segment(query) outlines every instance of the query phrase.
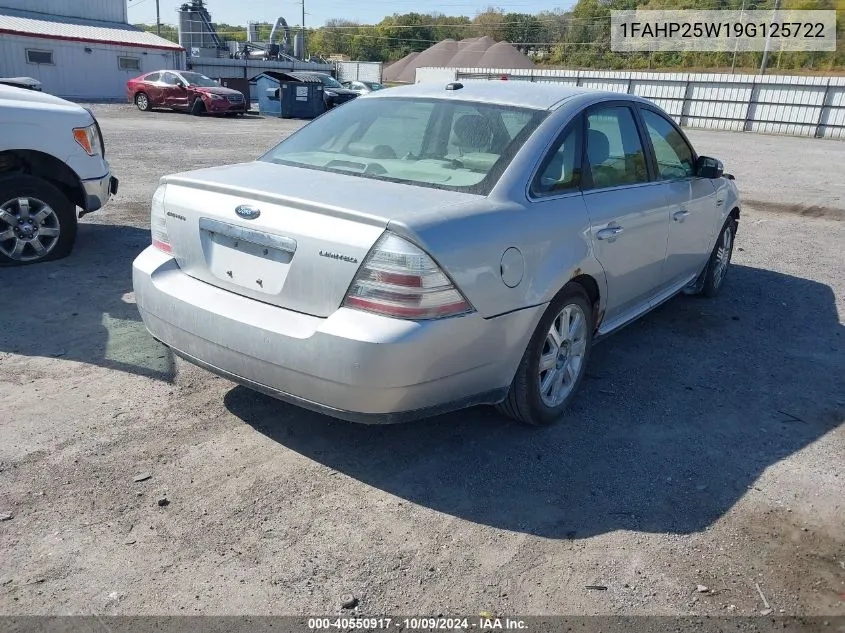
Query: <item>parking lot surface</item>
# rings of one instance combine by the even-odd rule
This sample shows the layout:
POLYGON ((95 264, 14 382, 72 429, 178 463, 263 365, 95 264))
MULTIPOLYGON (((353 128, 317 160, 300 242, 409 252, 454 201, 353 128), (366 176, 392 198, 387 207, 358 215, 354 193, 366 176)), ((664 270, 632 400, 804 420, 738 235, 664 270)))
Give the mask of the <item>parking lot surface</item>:
POLYGON ((845 614, 845 176, 845 142, 690 130, 698 152, 722 158, 746 199, 732 266, 721 295, 713 300, 680 296, 596 347, 581 394, 567 420, 550 429, 526 429, 483 407, 401 426, 362 426, 329 419, 251 392, 173 357, 146 333, 133 302, 130 262, 149 242, 148 204, 160 176, 177 171, 254 159, 301 123, 276 119, 199 119, 178 113, 141 113, 127 105, 95 106, 121 193, 104 209, 83 219, 74 255, 58 262, 0 272, 0 519, 0 614, 318 614, 339 612, 345 595, 355 596, 359 614, 757 614, 845 614))

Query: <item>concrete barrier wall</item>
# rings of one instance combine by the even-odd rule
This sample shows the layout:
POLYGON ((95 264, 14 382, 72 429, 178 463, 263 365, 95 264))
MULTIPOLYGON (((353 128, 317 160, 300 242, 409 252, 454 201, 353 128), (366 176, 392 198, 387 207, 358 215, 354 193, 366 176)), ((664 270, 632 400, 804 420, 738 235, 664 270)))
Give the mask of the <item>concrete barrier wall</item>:
POLYGON ((845 77, 794 76, 730 74, 673 73, 538 69, 533 70, 450 68, 419 68, 416 74, 416 82, 447 82, 462 79, 484 79, 499 80, 505 75, 510 80, 554 83, 638 95, 651 100, 668 112, 681 126, 714 129, 845 139, 845 77))

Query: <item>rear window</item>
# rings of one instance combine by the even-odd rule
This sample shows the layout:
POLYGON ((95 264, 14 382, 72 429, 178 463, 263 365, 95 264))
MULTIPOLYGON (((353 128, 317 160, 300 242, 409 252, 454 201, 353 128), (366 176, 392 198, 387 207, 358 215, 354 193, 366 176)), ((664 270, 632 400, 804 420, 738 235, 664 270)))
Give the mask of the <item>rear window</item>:
POLYGON ((464 101, 428 99, 384 98, 349 102, 317 119, 283 141, 260 159, 265 161, 306 168, 351 174, 363 177, 487 195, 515 154, 546 115, 544 111, 464 101))

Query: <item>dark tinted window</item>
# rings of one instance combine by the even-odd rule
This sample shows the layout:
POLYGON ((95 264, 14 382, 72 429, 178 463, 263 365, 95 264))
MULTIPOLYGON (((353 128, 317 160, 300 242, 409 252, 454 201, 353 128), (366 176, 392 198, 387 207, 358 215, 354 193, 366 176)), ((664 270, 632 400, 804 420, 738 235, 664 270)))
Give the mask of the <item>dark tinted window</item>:
POLYGON ((140 71, 140 59, 131 57, 124 57, 120 56, 122 57, 118 57, 119 69, 124 70, 140 71))
POLYGON ((341 88, 343 87, 337 80, 330 76, 321 73, 317 73, 318 79, 323 83, 325 87, 332 88, 341 88))
POLYGON ((536 196, 552 195, 557 193, 575 189, 580 186, 581 166, 581 125, 580 120, 561 135, 541 165, 540 169, 531 186, 531 193, 536 196))
POLYGON ((693 151, 673 124, 660 115, 652 111, 643 109, 642 116, 654 150, 659 174, 662 180, 668 180, 691 177, 694 173, 694 164, 693 151))
POLYGON ((53 58, 53 51, 47 51, 27 49, 26 52, 28 62, 34 64, 46 64, 51 65, 54 63, 53 58))
POLYGON ((588 126, 586 143, 587 162, 594 187, 599 188, 610 187, 649 181, 643 148, 632 111, 626 106, 615 106, 592 111, 587 118, 588 126))

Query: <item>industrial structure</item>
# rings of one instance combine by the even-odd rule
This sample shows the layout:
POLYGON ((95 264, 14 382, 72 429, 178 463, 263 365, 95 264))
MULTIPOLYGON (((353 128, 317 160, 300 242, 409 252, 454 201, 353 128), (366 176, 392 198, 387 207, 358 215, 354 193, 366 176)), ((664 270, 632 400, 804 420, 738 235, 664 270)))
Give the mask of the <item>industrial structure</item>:
POLYGON ((293 35, 285 17, 278 16, 267 41, 260 41, 258 37, 258 23, 252 21, 247 25, 246 42, 232 41, 224 41, 216 31, 206 4, 205 0, 190 0, 179 7, 179 42, 192 58, 223 58, 306 62, 306 58, 304 30, 302 28, 293 35))
MULTIPOLYGON (((260 100, 255 83, 261 73, 283 73, 295 71, 318 72, 342 76, 341 69, 325 60, 306 57, 304 33, 300 30, 295 33, 283 16, 277 18, 267 40, 259 39, 259 23, 249 22, 246 28, 246 41, 228 41, 217 32, 205 0, 191 0, 182 4, 178 10, 179 43, 187 52, 187 65, 191 69, 224 82, 229 82, 239 79, 250 80, 252 101, 260 100)), ((381 64, 372 64, 373 68, 366 71, 376 72, 380 80, 381 64)), ((360 69, 356 66, 354 72, 360 74, 360 69)))
POLYGON ((76 100, 117 100, 125 98, 127 80, 144 72, 161 69, 184 69, 186 52, 179 45, 130 25, 127 20, 127 1, 121 0, 0 0, 0 76, 28 76, 40 81, 45 92, 76 100))

